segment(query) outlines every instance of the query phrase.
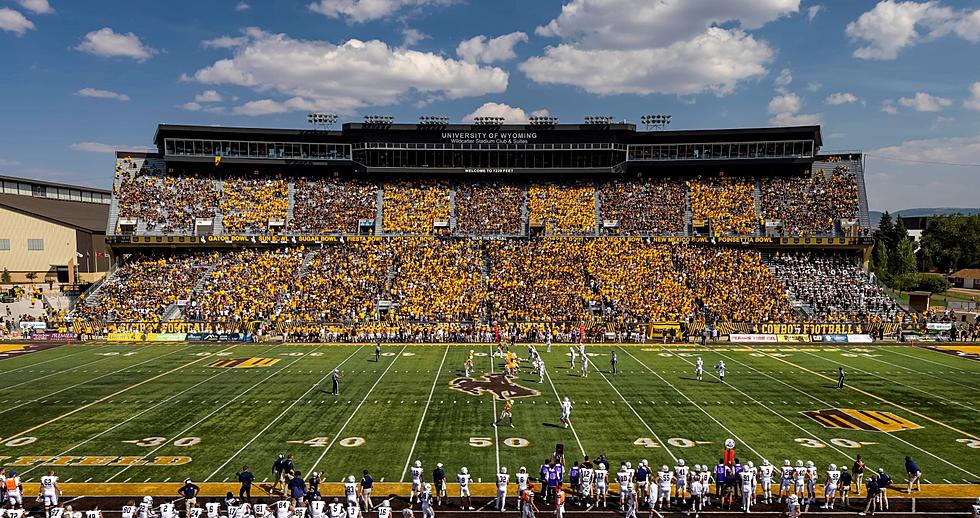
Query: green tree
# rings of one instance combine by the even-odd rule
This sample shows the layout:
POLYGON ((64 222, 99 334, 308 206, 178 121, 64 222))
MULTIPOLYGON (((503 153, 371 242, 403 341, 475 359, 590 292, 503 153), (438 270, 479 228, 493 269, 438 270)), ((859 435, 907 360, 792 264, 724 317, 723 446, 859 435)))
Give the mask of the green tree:
POLYGON ((888 255, 883 242, 881 241, 877 241, 872 252, 871 264, 872 270, 882 283, 889 285, 891 278, 890 272, 888 266, 888 255))
POLYGON ((980 215, 969 216, 957 215, 930 217, 929 224, 922 234, 921 243, 923 254, 927 254, 932 260, 937 270, 948 273, 965 268, 980 268, 980 215))
POLYGON ((911 240, 906 238, 899 241, 890 261, 890 270, 893 275, 899 276, 903 274, 912 273, 916 272, 916 258, 911 240))
POLYGON ((4 284, 10 284, 11 282, 11 275, 8 269, 5 267, 3 270, 2 274, 0 274, 0 281, 4 284))
POLYGON ((882 215, 877 228, 874 232, 873 235, 878 242, 882 242, 885 246, 886 252, 894 248, 897 243, 891 240, 894 234, 894 225, 890 213, 886 211, 882 215))
POLYGON ((35 279, 37 278, 37 273, 35 272, 29 272, 25 274, 25 277, 33 284, 35 279))

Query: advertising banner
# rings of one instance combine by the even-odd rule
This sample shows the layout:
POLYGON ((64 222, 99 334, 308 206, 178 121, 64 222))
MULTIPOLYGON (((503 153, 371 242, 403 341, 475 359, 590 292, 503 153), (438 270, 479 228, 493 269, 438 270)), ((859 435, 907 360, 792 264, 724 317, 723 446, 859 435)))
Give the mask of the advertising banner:
POLYGON ((144 336, 140 333, 124 332, 118 332, 116 333, 109 333, 107 337, 107 341, 142 341, 144 336))
POLYGON ((810 335, 800 334, 776 334, 777 342, 784 343, 806 343, 811 342, 810 335))
POLYGON ((743 343, 760 342, 773 343, 777 342, 777 336, 773 334, 730 334, 728 339, 732 342, 743 343))
POLYGON ((828 334, 824 335, 815 335, 814 337, 815 341, 818 341, 828 343, 844 343, 848 342, 848 336, 840 334, 828 334))
POLYGON ((252 333, 186 333, 186 341, 221 342, 239 342, 252 341, 252 333))
POLYGON ((926 329, 932 331, 948 331, 952 329, 952 323, 948 322, 931 322, 926 324, 926 329))
POLYGON ((872 343, 873 341, 872 336, 865 334, 851 334, 847 335, 847 339, 848 343, 872 343))
POLYGON ((28 321, 21 321, 20 326, 21 330, 32 330, 45 331, 47 327, 46 322, 28 321))
POLYGON ((77 340, 77 335, 73 333, 56 333, 36 332, 30 333, 30 340, 41 341, 53 341, 57 342, 62 341, 66 342, 69 341, 77 340))
POLYGON ((185 341, 187 334, 185 333, 150 333, 146 335, 146 340, 152 342, 178 342, 185 341))

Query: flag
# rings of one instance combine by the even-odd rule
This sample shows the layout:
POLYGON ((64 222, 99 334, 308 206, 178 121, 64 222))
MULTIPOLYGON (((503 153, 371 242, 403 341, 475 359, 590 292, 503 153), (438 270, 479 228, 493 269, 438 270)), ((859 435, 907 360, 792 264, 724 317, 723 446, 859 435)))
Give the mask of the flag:
POLYGON ((220 155, 218 155, 214 157, 214 164, 215 166, 219 166, 221 162, 222 158, 220 155))

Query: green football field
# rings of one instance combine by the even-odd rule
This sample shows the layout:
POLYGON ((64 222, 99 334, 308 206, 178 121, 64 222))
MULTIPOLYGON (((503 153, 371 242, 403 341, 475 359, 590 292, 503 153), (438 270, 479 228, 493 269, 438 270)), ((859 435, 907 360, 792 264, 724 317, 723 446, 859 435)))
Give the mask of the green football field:
MULTIPOLYGON (((0 466, 18 470, 25 482, 36 481, 52 464, 63 482, 170 482, 188 477, 205 483, 232 480, 244 463, 253 467, 259 483, 268 477, 276 454, 293 453, 298 470, 321 471, 328 482, 369 468, 377 481, 403 482, 409 463, 421 459, 428 471, 441 461, 449 473, 467 465, 475 480, 489 481, 500 465, 533 472, 562 443, 568 462, 603 453, 614 463, 649 459, 650 465, 716 463, 727 437, 737 442, 736 455, 743 461, 813 460, 822 469, 830 463, 848 464, 861 453, 871 468, 885 467, 898 481, 904 480, 903 456, 910 455, 920 464, 925 480, 932 483, 980 483, 980 362, 909 346, 823 347, 721 346, 717 347, 587 346, 593 369, 586 379, 569 366, 568 346, 538 347, 549 368, 543 384, 528 369, 513 381, 483 374, 500 374, 503 364, 487 345, 384 346, 380 362, 374 362, 374 347, 261 344, 90 344, 59 347, 0 361, 0 466), (503 404, 485 389, 522 397, 514 397, 514 427, 491 425, 503 404), (569 430, 559 426, 559 400, 567 396, 574 404, 569 430), (461 379, 463 362, 470 349, 476 350, 474 380, 461 379), (336 367, 343 373, 340 397, 331 396, 329 373, 336 367), (712 367, 722 359, 727 365, 726 385, 718 382, 712 367), (704 381, 694 380, 694 360, 699 354, 705 361, 704 381), (836 390, 837 366, 845 368, 847 388, 836 390), (610 374, 610 353, 617 352, 619 373, 610 374)), ((519 356, 527 356, 526 346, 516 346, 519 356)))

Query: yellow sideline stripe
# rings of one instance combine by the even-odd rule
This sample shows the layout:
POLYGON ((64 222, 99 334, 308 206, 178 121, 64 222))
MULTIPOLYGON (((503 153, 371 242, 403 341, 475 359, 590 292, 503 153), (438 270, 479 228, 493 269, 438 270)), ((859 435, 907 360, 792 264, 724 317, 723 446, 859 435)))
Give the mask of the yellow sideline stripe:
MULTIPOLYGON (((173 369, 119 390, 115 392, 85 405, 76 408, 70 411, 18 433, 4 438, 5 441, 18 438, 39 429, 54 423, 81 411, 101 403, 130 390, 178 371, 197 363, 211 358, 211 356, 203 356, 197 359, 179 366, 173 369)), ((240 344, 236 344, 219 352, 219 353, 231 350, 240 344)))
MULTIPOLYGON (((65 495, 93 497, 136 497, 149 496, 178 498, 177 490, 183 485, 180 483, 58 483, 65 495)), ((888 494, 890 498, 975 498, 980 497, 980 484, 922 484, 922 489, 910 495, 901 490, 899 485, 888 494)), ((240 484, 230 483, 200 483, 202 498, 217 498, 224 497, 228 491, 237 494, 240 484)), ((411 483, 376 483, 373 492, 375 498, 391 495, 408 495, 411 488, 411 483)), ((496 485, 492 483, 470 483, 472 496, 481 497, 496 497, 496 485)), ((320 488, 323 495, 343 495, 342 483, 321 483, 320 488)), ((253 484, 253 497, 270 496, 271 483, 253 484)), ((35 495, 39 490, 39 484, 24 484, 25 495, 35 495)), ((456 494, 457 484, 447 484, 447 494, 452 495, 456 494)), ((516 495, 516 484, 509 484, 509 494, 516 495)), ((817 493, 822 495, 822 486, 818 484, 817 493)), ((541 485, 534 483, 536 492, 541 485)), ((778 491, 778 484, 774 484, 774 491, 778 491)), ((615 490, 610 494, 618 494, 615 490)), ((204 505, 199 499, 199 505, 204 505)))
MULTIPOLYGON (((927 420, 971 439, 980 441, 980 438, 972 434, 966 432, 933 418, 890 401, 882 397, 858 388, 851 384, 847 384, 847 388, 876 399, 880 401, 927 420)), ((800 369, 829 381, 836 383, 836 379, 814 371, 795 363, 790 362, 777 356, 762 352, 766 356, 800 369)))

